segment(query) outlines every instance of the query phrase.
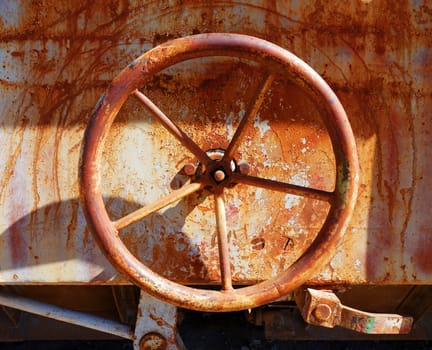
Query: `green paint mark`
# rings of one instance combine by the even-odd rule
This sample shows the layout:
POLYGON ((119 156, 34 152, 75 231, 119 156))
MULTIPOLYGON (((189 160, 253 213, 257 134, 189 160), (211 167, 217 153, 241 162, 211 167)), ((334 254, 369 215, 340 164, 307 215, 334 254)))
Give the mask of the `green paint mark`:
POLYGON ((367 334, 371 334, 374 329, 375 325, 375 321, 376 321, 374 317, 367 317, 366 320, 366 330, 365 330, 367 334))

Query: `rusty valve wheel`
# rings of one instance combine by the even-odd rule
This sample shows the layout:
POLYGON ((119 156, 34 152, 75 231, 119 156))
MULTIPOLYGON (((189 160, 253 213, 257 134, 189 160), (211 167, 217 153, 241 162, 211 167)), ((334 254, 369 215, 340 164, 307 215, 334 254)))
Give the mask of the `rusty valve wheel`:
POLYGON ((156 47, 142 55, 120 73, 113 81, 99 102, 85 133, 81 169, 81 193, 88 224, 104 253, 116 268, 142 289, 163 300, 178 306, 203 311, 231 311, 251 308, 274 301, 302 285, 328 263, 346 229, 355 204, 359 178, 359 168, 354 137, 346 114, 336 95, 319 75, 305 63, 290 52, 264 40, 244 35, 215 33, 196 35, 173 40, 156 47), (233 158, 248 125, 257 113, 276 73, 289 77, 299 88, 303 88, 322 110, 323 118, 331 139, 336 165, 336 188, 329 192, 261 178, 247 174, 248 164, 236 164, 233 158), (257 284, 237 289, 233 288, 230 268, 225 209, 223 195, 224 187, 240 183, 329 202, 330 208, 327 217, 315 240, 291 266, 277 276, 257 284), (153 75, 174 64, 187 60, 206 56, 224 56, 239 57, 254 61, 264 66, 267 74, 249 105, 227 149, 218 152, 204 151, 195 143, 172 121, 137 88, 144 85, 153 75), (184 170, 193 180, 179 189, 173 191, 168 195, 116 221, 110 220, 103 202, 100 183, 100 162, 105 139, 116 115, 130 94, 134 94, 160 123, 190 151, 195 155, 201 165, 200 176, 195 176, 197 169, 196 164, 187 164, 184 170), (216 219, 221 277, 221 291, 192 288, 169 280, 155 273, 136 258, 119 238, 118 231, 127 226, 205 187, 213 192, 215 197, 216 219))

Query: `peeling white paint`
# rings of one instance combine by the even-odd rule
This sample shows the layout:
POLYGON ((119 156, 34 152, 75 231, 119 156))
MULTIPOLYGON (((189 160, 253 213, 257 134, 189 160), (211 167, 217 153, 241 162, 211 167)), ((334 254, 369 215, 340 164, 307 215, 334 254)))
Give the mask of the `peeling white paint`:
POLYGON ((261 138, 264 137, 265 133, 270 130, 270 126, 268 124, 268 120, 261 120, 261 116, 258 114, 254 121, 254 127, 258 129, 260 133, 261 138))
POLYGON ((295 196, 288 194, 286 195, 285 196, 285 209, 290 209, 299 204, 300 200, 298 196, 295 196))
POLYGON ((354 265, 357 270, 360 270, 362 266, 362 264, 360 260, 358 259, 356 259, 354 265))
POLYGON ((226 127, 227 131, 228 131, 227 136, 230 140, 233 136, 235 131, 234 128, 233 124, 234 114, 235 113, 231 112, 227 115, 225 115, 226 127))

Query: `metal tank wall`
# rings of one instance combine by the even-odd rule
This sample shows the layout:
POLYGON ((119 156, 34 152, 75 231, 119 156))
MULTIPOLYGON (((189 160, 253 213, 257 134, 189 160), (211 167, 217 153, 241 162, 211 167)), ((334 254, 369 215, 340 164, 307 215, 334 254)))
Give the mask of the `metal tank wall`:
MULTIPOLYGON (((361 168, 361 187, 355 211, 343 242, 328 266, 323 266, 313 282, 336 284, 430 284, 432 280, 432 237, 432 217, 429 201, 432 167, 430 162, 432 93, 432 6, 426 1, 352 1, 347 4, 337 1, 103 1, 22 1, 0 2, 0 166, 0 280, 1 284, 54 283, 128 283, 125 278, 117 274, 100 252, 86 226, 79 199, 79 163, 84 130, 98 99, 113 78, 140 54, 169 39, 198 33, 215 32, 243 33, 266 39, 291 51, 314 68, 332 87, 344 106, 355 134, 361 168)), ((268 278, 292 263, 313 239, 326 214, 327 207, 309 200, 239 186, 228 195, 227 211, 234 280, 238 283, 248 283, 268 278)), ((314 106, 297 87, 279 76, 239 153, 267 177, 286 178, 299 185, 329 189, 333 187, 334 161, 327 133, 319 117, 320 106, 314 106)), ((215 58, 174 67, 155 78, 144 90, 166 114, 172 116, 205 149, 224 147, 232 135, 257 82, 261 69, 244 61, 215 58)), ((131 96, 115 122, 104 154, 103 181, 106 205, 115 219, 177 188, 185 180, 180 168, 191 158, 131 96)), ((156 271, 178 282, 207 283, 218 281, 219 275, 213 208, 205 193, 200 193, 164 210, 125 230, 122 237, 132 251, 156 271)))

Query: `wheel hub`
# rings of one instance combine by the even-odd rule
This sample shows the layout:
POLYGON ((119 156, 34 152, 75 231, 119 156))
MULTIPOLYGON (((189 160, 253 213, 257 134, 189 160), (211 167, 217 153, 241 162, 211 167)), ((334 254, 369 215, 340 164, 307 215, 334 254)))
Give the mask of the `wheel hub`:
MULTIPOLYGON (((241 172, 241 169, 235 159, 225 159, 225 149, 211 149, 206 151, 206 153, 210 161, 206 164, 200 162, 194 163, 196 164, 190 163, 185 164, 183 168, 186 175, 190 176, 193 180, 204 184, 209 189, 215 189, 234 185, 232 174, 241 172)), ((245 164, 245 161, 240 163, 245 164)))

